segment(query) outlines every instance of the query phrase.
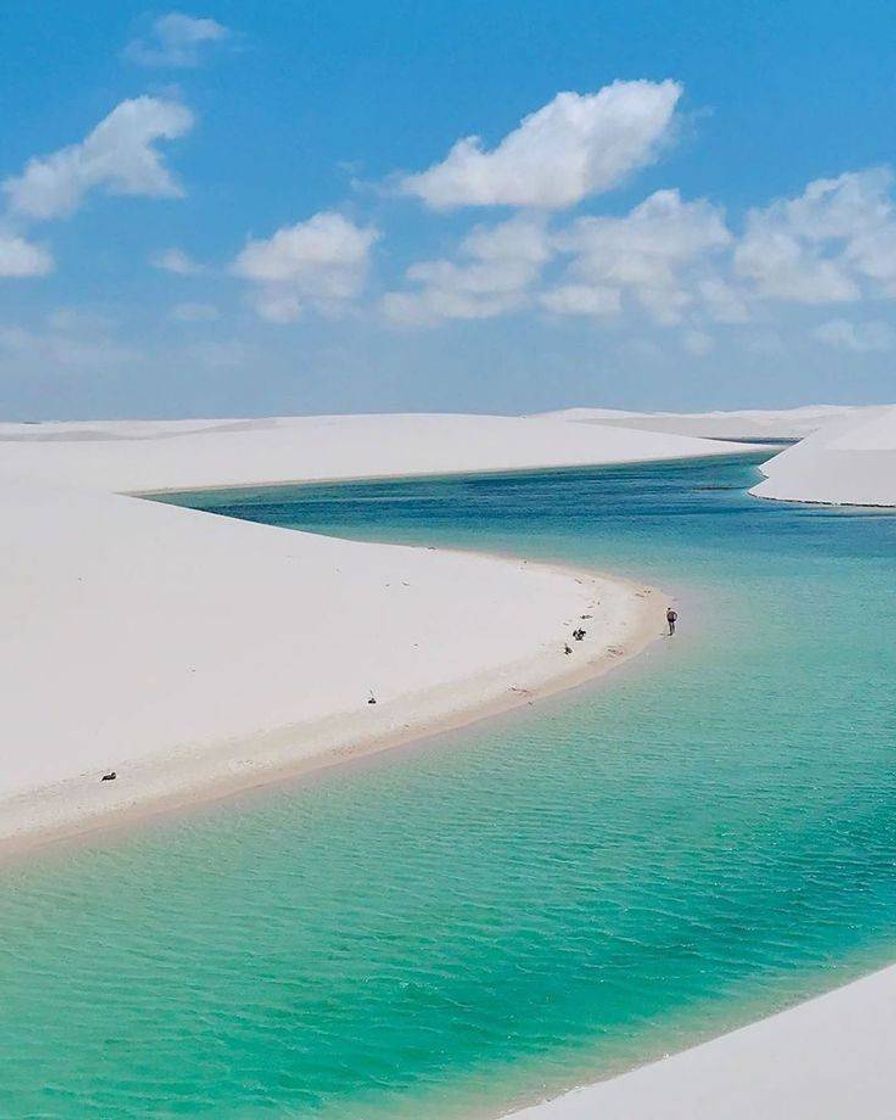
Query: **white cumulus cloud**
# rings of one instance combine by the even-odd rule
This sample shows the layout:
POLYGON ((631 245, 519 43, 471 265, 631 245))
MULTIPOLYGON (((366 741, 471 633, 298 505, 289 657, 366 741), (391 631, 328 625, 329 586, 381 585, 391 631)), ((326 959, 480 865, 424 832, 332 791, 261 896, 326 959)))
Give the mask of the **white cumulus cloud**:
POLYGON ((124 50, 125 58, 142 66, 166 68, 190 68, 200 65, 203 49, 227 39, 232 35, 228 28, 211 18, 198 18, 177 12, 172 12, 155 19, 148 36, 132 40, 124 50))
POLYGON ((603 315, 610 304, 609 290, 632 297, 660 323, 676 323, 698 296, 697 279, 711 257, 729 246, 732 240, 721 210, 704 200, 685 202, 675 190, 657 191, 623 217, 589 217, 580 219, 555 238, 559 251, 571 256, 567 281, 542 299, 555 312, 571 314, 595 314, 584 292, 595 289, 594 308, 603 315))
POLYGON ((572 206, 585 198, 616 186, 631 172, 654 161, 669 134, 682 87, 676 81, 639 81, 617 81, 593 94, 559 93, 552 101, 527 117, 491 151, 484 149, 481 139, 473 135, 455 143, 445 160, 423 172, 405 177, 400 185, 403 192, 421 198, 430 208, 445 209, 471 205, 507 205, 554 209, 572 206))
POLYGON ((885 294, 896 295, 896 217, 891 200, 892 174, 884 169, 873 169, 810 182, 800 197, 776 200, 768 206, 749 211, 745 233, 734 255, 737 272, 752 282, 762 297, 811 304, 846 302, 860 300, 866 280, 878 283, 885 294))
POLYGON ((326 211, 316 214, 308 220, 278 230, 268 239, 250 240, 231 265, 231 272, 252 284, 252 303, 260 316, 274 322, 290 322, 297 318, 307 305, 325 312, 336 312, 360 292, 366 277, 371 250, 380 235, 376 229, 359 227, 338 213, 326 211))
MULTIPOLYGON (((717 322, 730 324, 743 323, 750 319, 750 311, 748 301, 742 291, 729 280, 717 273, 705 276, 697 282, 697 294, 704 304, 711 319, 717 322)), ((727 260, 726 265, 731 263, 727 260)))
POLYGON ((420 262, 407 269, 406 278, 416 286, 410 290, 387 293, 383 300, 383 312, 393 322, 411 325, 431 325, 446 319, 476 319, 489 318, 515 310, 526 303, 529 289, 538 278, 541 268, 551 255, 548 237, 543 224, 535 219, 520 216, 491 227, 475 227, 460 244, 457 260, 442 259, 420 262))
POLYGON ((54 264, 51 254, 43 248, 33 244, 19 236, 0 232, 0 277, 19 278, 45 275, 53 270, 54 264))
POLYGON ((90 190, 101 188, 111 194, 159 197, 179 197, 183 191, 164 164, 155 146, 157 141, 176 139, 189 131, 193 123, 193 114, 180 103, 144 96, 121 102, 82 142, 59 150, 47 156, 31 159, 20 176, 7 179, 3 184, 11 212, 32 220, 46 220, 67 215, 77 210, 90 190))

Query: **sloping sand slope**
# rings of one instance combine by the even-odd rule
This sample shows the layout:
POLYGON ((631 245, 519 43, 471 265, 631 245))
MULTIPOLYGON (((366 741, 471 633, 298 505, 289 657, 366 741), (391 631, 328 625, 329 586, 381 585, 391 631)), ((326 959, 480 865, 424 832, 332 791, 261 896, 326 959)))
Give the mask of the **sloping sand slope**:
POLYGON ((764 498, 833 504, 896 506, 896 406, 884 406, 863 411, 860 418, 844 417, 827 424, 817 432, 762 465, 766 479, 750 491, 755 495, 764 498))
POLYGON ((0 552, 0 669, 4 729, 0 775, 0 836, 67 825, 110 812, 229 785, 243 785, 328 751, 366 749, 489 705, 506 707, 526 698, 515 691, 595 672, 600 662, 617 660, 659 634, 663 606, 625 583, 471 554, 356 543, 239 521, 136 499, 30 482, 0 484, 5 546, 0 552), (589 636, 568 656, 562 648, 584 613, 589 636), (115 783, 98 782, 106 768, 119 772, 115 783))
POLYGON ((506 1120, 821 1120, 890 1120, 894 1114, 892 1061, 896 1024, 896 967, 890 967, 838 990, 700 1046, 622 1076, 512 1114, 506 1120))
POLYGON ((133 807, 249 783, 327 755, 369 749, 524 700, 528 690, 581 679, 633 652, 659 633, 661 605, 624 583, 491 558, 340 541, 219 518, 109 493, 364 477, 502 470, 723 454, 739 449, 680 437, 502 417, 401 415, 0 425, 0 506, 8 547, 0 552, 0 604, 7 624, 0 638, 5 737, 0 762, 0 836, 66 826, 133 807), (584 613, 589 639, 567 656, 562 648, 584 613), (119 772, 115 783, 98 782, 105 768, 119 772))

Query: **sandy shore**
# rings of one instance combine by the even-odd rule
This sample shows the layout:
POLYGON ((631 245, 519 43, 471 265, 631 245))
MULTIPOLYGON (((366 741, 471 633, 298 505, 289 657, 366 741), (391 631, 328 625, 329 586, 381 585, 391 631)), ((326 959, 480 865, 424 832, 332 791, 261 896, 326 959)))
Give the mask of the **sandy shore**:
POLYGON ((148 809, 238 789, 352 754, 374 750, 520 703, 539 690, 572 684, 630 656, 660 632, 662 607, 653 593, 616 580, 492 557, 340 540, 243 522, 121 495, 183 489, 375 477, 520 470, 740 453, 739 446, 659 433, 496 416, 387 415, 244 419, 0 424, 0 507, 9 548, 0 552, 0 606, 7 624, 0 636, 0 678, 4 683, 4 743, 0 751, 0 842, 8 846, 89 827, 148 809), (571 631, 585 617, 586 641, 572 642, 571 631), (115 770, 116 780, 100 783, 101 773, 115 770))
POLYGON ((894 1115, 892 1065, 893 1041, 896 1036, 896 966, 892 966, 827 994, 654 1064, 506 1116, 505 1120, 720 1120, 811 1120, 857 1118, 864 1120, 888 1120, 894 1115))
MULTIPOLYGON (((574 666, 559 660, 554 649, 487 670, 469 678, 377 703, 375 712, 367 708, 218 741, 191 743, 150 756, 116 762, 119 776, 114 786, 97 781, 100 769, 0 799, 0 856, 17 855, 54 842, 120 826, 160 813, 196 806, 422 740, 524 706, 555 693, 578 687, 624 664, 662 636, 666 600, 657 589, 585 573, 538 565, 544 572, 575 579, 590 597, 626 594, 630 611, 619 629, 604 628, 577 651, 581 654, 574 666)), ((472 554, 483 560, 496 559, 482 554, 472 554)))
POLYGON ((664 604, 653 591, 620 580, 477 554, 352 542, 239 521, 138 499, 33 483, 0 485, 4 524, 14 545, 1 560, 0 597, 8 624, 0 646, 6 746, 0 780, 0 842, 10 848, 124 819, 125 815, 216 796, 427 734, 528 701, 541 692, 574 684, 621 662, 660 634, 664 604), (584 642, 573 642, 570 633, 579 623, 588 631, 584 642), (115 782, 99 782, 106 770, 116 770, 115 782))

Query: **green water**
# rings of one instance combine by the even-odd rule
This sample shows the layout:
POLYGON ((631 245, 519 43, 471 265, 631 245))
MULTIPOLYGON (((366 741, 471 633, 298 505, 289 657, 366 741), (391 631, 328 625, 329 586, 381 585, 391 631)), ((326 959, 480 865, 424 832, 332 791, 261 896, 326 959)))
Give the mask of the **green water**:
POLYGON ((756 502, 743 493, 755 478, 754 460, 491 478, 368 484, 252 494, 191 495, 190 502, 235 515, 360 537, 463 545, 631 572, 678 595, 681 632, 604 681, 506 717, 305 781, 42 856, 0 872, 0 1117, 93 1120, 185 1117, 368 1120, 481 1116, 689 1043, 896 958, 896 519, 879 513, 827 511, 756 502))

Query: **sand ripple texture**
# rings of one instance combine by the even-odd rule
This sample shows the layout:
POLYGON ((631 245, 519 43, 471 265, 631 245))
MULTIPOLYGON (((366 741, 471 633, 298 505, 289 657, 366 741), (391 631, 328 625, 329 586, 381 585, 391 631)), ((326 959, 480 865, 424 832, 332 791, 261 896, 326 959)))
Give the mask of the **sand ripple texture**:
POLYGON ((849 977, 896 955, 896 677, 893 520, 757 504, 741 493, 755 478, 752 462, 622 469, 503 479, 384 484, 243 499, 242 514, 361 535, 502 548, 637 574, 678 592, 680 635, 596 686, 390 756, 10 867, 0 877, 0 1117, 81 1120, 193 1117, 364 1120, 483 1116, 682 1044, 849 977))

